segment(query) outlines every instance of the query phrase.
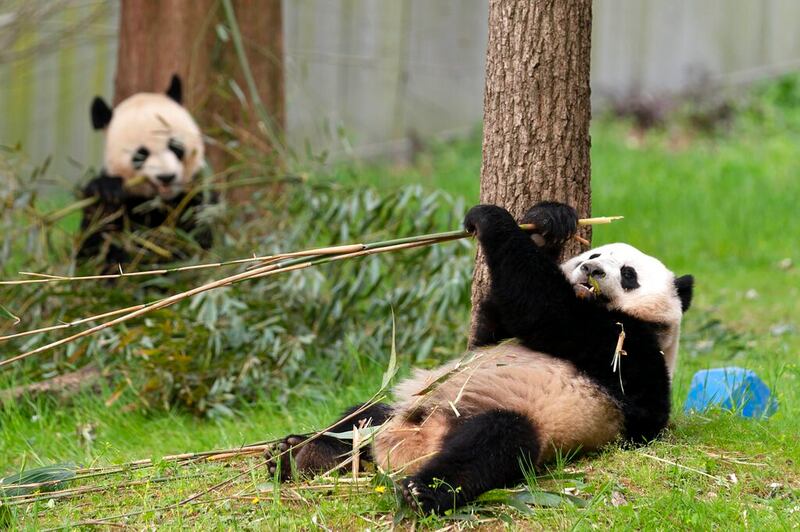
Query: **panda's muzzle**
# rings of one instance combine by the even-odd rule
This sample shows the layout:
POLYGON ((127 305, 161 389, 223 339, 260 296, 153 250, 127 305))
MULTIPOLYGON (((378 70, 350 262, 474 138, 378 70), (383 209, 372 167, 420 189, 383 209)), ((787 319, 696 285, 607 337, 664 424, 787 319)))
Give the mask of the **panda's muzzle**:
POLYGON ((573 286, 576 294, 580 299, 599 300, 606 300, 605 296, 601 292, 598 282, 606 277, 606 273, 602 267, 598 264, 590 261, 586 261, 578 267, 581 274, 579 279, 573 282, 573 286))
POLYGON ((580 266, 581 271, 588 277, 596 279, 601 279, 605 277, 606 273, 599 265, 587 262, 580 266))
POLYGON ((172 173, 170 174, 160 174, 156 176, 157 180, 162 184, 165 186, 169 186, 176 178, 176 174, 172 173))

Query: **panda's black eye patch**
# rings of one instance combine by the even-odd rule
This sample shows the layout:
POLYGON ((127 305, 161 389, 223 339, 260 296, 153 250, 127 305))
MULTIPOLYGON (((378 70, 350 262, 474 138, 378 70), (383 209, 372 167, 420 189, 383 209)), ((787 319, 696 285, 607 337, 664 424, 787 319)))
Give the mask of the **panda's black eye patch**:
POLYGON ((132 164, 133 168, 138 170, 142 168, 146 160, 150 154, 149 150, 145 147, 141 146, 134 153, 132 157, 132 164))
POLYGON ((185 148, 182 142, 176 139, 172 138, 168 142, 168 147, 175 155, 178 159, 182 161, 185 155, 185 148))
POLYGON ((620 271, 621 277, 621 287, 626 290, 632 290, 640 287, 638 280, 638 275, 635 269, 631 267, 627 266, 623 266, 620 271))
POLYGON ((600 255, 599 253, 595 253, 595 254, 590 255, 589 260, 594 259, 600 257, 600 255))

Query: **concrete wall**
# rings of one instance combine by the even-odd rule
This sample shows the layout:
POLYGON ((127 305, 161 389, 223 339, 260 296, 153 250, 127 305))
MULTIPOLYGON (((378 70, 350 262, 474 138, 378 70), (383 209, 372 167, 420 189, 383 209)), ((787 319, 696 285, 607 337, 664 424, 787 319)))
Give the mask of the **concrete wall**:
MULTIPOLYGON (((462 132, 478 126, 481 118, 488 0, 284 0, 289 138, 299 153, 330 151, 340 156, 389 154, 407 149, 409 136, 462 132)), ((746 82, 800 67, 800 1, 794 0, 595 0, 592 69, 594 98, 643 92, 675 92, 703 80, 724 84, 746 82)), ((108 2, 108 13, 89 27, 79 38, 30 60, 0 65, 0 144, 13 145, 20 141, 34 162, 54 155, 54 168, 67 177, 80 175, 80 166, 98 163, 100 137, 89 129, 88 108, 93 94, 111 95, 118 3, 108 2)), ((74 0, 75 9, 64 12, 66 19, 98 3, 91 0, 74 0)))
POLYGON ((593 35, 592 84, 594 93, 600 95, 626 94, 638 91, 657 92, 675 92, 700 82, 711 82, 725 84, 747 82, 800 67, 800 1, 786 0, 595 0, 593 35))
POLYGON ((286 35, 287 94, 290 137, 297 143, 309 141, 313 147, 327 145, 338 151, 353 148, 361 155, 370 155, 402 148, 409 133, 424 136, 450 130, 466 130, 480 122, 482 98, 488 0, 297 0, 285 3, 286 35))

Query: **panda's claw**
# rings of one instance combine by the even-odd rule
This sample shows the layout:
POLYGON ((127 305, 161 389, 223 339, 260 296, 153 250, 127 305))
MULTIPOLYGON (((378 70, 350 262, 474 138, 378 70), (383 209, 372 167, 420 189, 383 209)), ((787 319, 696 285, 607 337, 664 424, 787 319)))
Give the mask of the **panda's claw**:
POLYGON ((546 237, 558 241, 565 241, 575 234, 577 230, 578 220, 578 215, 574 208, 565 204, 553 202, 540 202, 529 210, 523 217, 523 223, 532 223, 536 225, 539 233, 546 237))
POLYGON ((292 479, 292 462, 298 460, 302 455, 308 436, 300 435, 290 435, 269 445, 262 454, 267 461, 268 470, 271 476, 278 476, 280 481, 286 481, 292 479))
POLYGON ((456 503, 452 490, 444 486, 437 488, 429 486, 419 479, 412 477, 408 477, 401 482, 401 490, 403 498, 408 506, 418 513, 424 515, 434 513, 438 514, 453 507, 456 503))
POLYGON ((288 480, 291 476, 291 471, 290 462, 292 458, 292 445, 287 442, 288 437, 277 442, 270 444, 264 452, 264 456, 267 461, 267 465, 270 476, 278 476, 280 481, 288 480))
POLYGON ((578 215, 574 208, 565 204, 554 202, 540 202, 526 212, 522 219, 522 223, 535 225, 535 234, 541 235, 542 243, 537 242, 538 246, 546 249, 557 250, 577 233, 578 225, 578 215))
POLYGON ((410 508, 418 512, 423 512, 419 505, 419 501, 418 497, 420 493, 413 479, 405 479, 401 485, 403 498, 410 508))
POLYGON ((297 447, 301 445, 304 441, 309 438, 306 436, 292 435, 287 437, 280 443, 288 448, 292 447, 297 447))

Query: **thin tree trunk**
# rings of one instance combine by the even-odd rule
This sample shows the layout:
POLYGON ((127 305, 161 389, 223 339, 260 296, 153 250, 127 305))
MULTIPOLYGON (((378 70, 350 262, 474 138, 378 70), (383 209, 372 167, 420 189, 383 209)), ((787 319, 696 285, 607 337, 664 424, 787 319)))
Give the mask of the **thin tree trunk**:
MULTIPOLYGON (((591 37, 591 0, 491 0, 489 10, 489 32, 484 100, 484 131, 480 194, 480 202, 503 206, 519 219, 531 205, 543 200, 560 201, 574 206, 581 217, 589 216, 591 204, 590 183, 590 148, 589 125, 591 113, 589 84, 591 37)), ((473 312, 488 288, 488 275, 480 251, 477 256, 472 291, 473 312)), ((584 228, 581 235, 590 239, 590 228, 584 228)), ((575 253, 579 248, 573 243, 566 253, 575 253)))
MULTIPOLYGON (((283 33, 281 0, 234 0, 233 5, 247 63, 256 82, 258 97, 267 115, 267 123, 262 123, 263 114, 256 109, 256 104, 248 86, 241 61, 232 43, 228 42, 220 49, 213 67, 212 83, 216 87, 203 106, 203 115, 207 123, 214 125, 209 131, 216 138, 223 140, 232 135, 238 142, 255 150, 258 154, 264 169, 281 173, 282 162, 278 148, 284 142, 283 135, 286 120, 284 88, 283 33), (230 81, 235 82, 245 99, 244 105, 230 88, 230 81)), ((214 168, 225 168, 233 162, 230 156, 222 150, 212 148, 209 152, 209 161, 214 168)), ((229 199, 241 204, 250 201, 257 187, 238 187, 230 192, 229 199)), ((220 15, 224 24, 229 24, 221 7, 220 15)))
POLYGON ((197 102, 205 97, 211 54, 209 53, 216 38, 213 30, 218 17, 217 0, 162 0, 156 1, 122 0, 114 99, 115 104, 137 92, 163 92, 168 86, 172 75, 177 73, 181 77, 184 87, 184 102, 191 111, 197 110, 197 102))

